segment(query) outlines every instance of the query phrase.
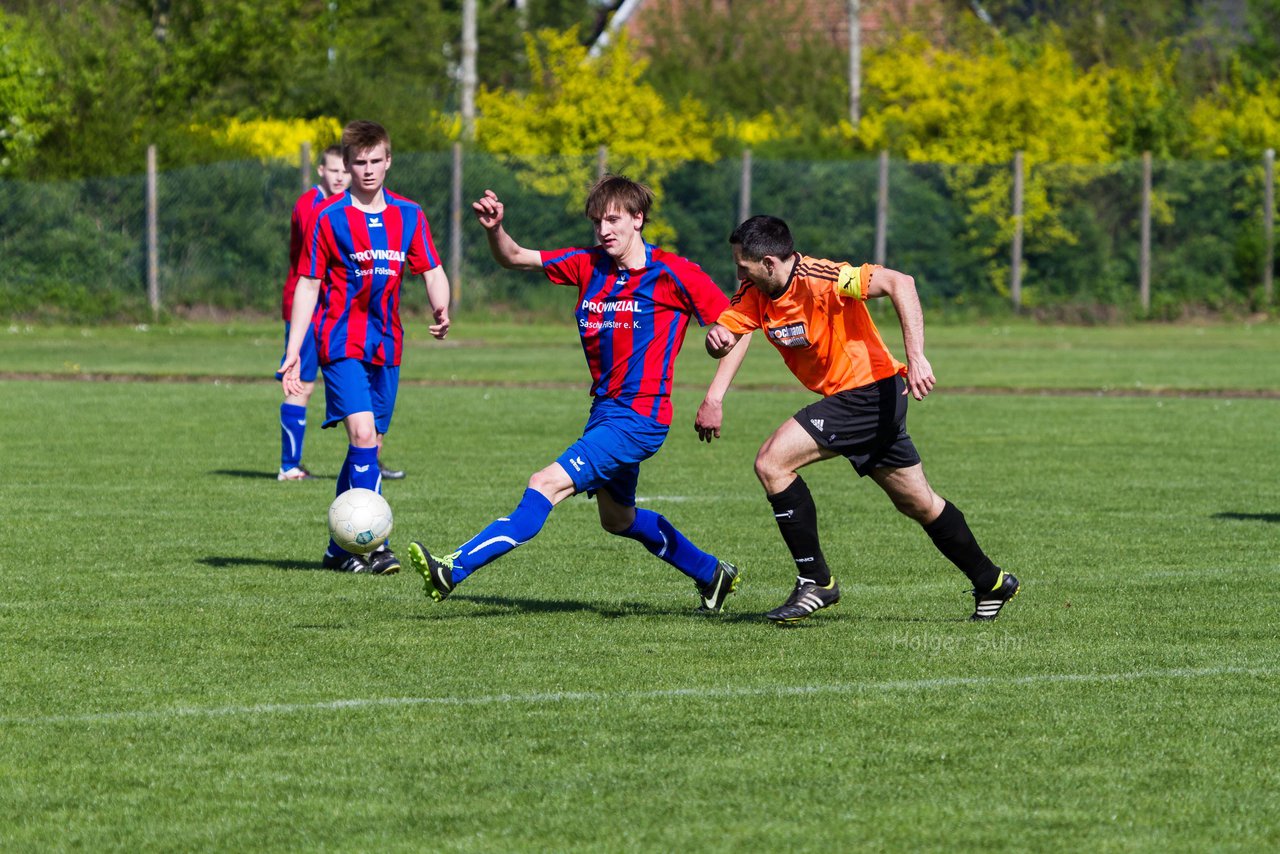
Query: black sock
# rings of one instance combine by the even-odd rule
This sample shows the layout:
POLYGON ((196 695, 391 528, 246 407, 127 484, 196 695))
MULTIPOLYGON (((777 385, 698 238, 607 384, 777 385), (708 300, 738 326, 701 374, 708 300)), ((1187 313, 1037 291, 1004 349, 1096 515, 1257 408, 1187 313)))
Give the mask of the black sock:
POLYGON ((990 559, 981 548, 969 527, 962 512, 947 500, 942 513, 932 522, 923 527, 941 553, 960 569, 973 583, 976 590, 984 591, 991 588, 999 576, 1000 569, 990 559))
POLYGON ((816 508, 806 483, 798 475, 794 482, 781 492, 767 496, 772 508, 782 536, 795 561, 798 575, 824 587, 830 583, 831 576, 819 543, 816 508))

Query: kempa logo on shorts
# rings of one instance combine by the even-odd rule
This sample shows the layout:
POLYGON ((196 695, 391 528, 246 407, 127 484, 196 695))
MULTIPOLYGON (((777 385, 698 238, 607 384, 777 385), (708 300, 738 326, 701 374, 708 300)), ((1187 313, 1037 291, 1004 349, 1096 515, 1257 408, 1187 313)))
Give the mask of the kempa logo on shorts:
POLYGON ((818 430, 820 431, 824 429, 824 419, 810 419, 810 423, 818 430))
POLYGON ((585 465, 585 463, 580 457, 576 457, 569 460, 569 461, 576 471, 580 472, 585 465))

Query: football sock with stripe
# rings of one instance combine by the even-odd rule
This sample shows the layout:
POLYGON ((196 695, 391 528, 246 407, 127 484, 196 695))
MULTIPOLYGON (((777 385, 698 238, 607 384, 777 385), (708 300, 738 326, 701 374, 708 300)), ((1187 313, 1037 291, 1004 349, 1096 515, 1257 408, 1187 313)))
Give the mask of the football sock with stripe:
POLYGON ((336 495, 353 488, 365 488, 380 493, 380 481, 381 477, 378 465, 378 450, 376 446, 366 448, 349 445, 347 455, 339 472, 336 495))
POLYGON ((947 500, 942 513, 934 521, 923 526, 939 551, 968 577, 976 590, 989 590, 997 581, 1000 570, 982 550, 968 525, 963 513, 947 500))
POLYGON ((707 584, 711 582, 719 562, 716 557, 703 551, 696 546, 661 514, 644 509, 637 508, 634 522, 630 527, 616 534, 639 542, 650 552, 701 584, 707 584))
POLYGON ((306 407, 282 402, 280 409, 281 441, 281 470, 286 471, 301 464, 306 428, 306 407))
POLYGON ((453 560, 452 580, 455 585, 480 568, 530 540, 539 533, 554 507, 550 500, 534 489, 527 487, 517 507, 508 516, 498 518, 459 548, 453 560))
MULTIPOLYGON (((366 488, 380 493, 380 472, 378 466, 378 450, 376 446, 365 448, 349 445, 347 455, 339 472, 335 495, 340 494, 352 488, 366 488)), ((335 555, 347 553, 331 539, 327 553, 335 555)))
POLYGON ((782 536, 795 561, 798 575, 812 581, 820 587, 829 586, 831 575, 819 542, 816 506, 805 481, 798 475, 793 483, 779 493, 767 496, 782 536))

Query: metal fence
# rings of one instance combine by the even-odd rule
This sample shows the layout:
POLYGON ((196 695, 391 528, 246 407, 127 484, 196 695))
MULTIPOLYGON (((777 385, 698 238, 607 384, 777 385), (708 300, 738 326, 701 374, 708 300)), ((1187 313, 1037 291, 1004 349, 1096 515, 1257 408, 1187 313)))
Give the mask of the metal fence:
MULTIPOLYGON (((1132 161, 1093 166, 1015 163, 999 167, 911 163, 887 157, 845 161, 780 161, 744 156, 713 163, 649 164, 655 175, 631 175, 661 184, 649 234, 702 265, 729 292, 736 287, 727 236, 745 215, 768 212, 790 222, 801 252, 833 259, 880 262, 913 275, 927 307, 1106 305, 1140 316, 1176 314, 1187 306, 1261 308, 1274 304, 1274 151, 1253 162, 1132 161)), ((138 176, 52 184, 0 182, 1 314, 52 313, 81 317, 107 316, 140 307, 160 311, 193 305, 275 311, 285 271, 289 214, 299 192, 314 181, 309 151, 302 151, 299 165, 234 162, 169 170, 154 165, 138 176)), ((506 273, 492 263, 482 231, 470 215, 470 201, 491 188, 506 202, 508 230, 526 247, 549 248, 587 244, 593 237, 582 212, 583 189, 610 162, 606 151, 590 157, 509 158, 458 149, 449 152, 396 153, 387 186, 423 204, 459 303, 537 305, 543 299, 537 278, 506 273)), ((404 296, 409 309, 426 305, 419 288, 404 296)))

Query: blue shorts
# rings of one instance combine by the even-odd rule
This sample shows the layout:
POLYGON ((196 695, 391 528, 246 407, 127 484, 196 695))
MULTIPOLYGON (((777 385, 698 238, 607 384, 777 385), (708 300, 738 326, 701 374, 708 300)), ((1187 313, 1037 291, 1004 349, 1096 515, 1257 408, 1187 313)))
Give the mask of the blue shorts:
POLYGON ((661 447, 670 428, 610 398, 597 397, 593 403, 582 437, 575 442, 556 460, 570 476, 577 492, 593 493, 603 488, 622 506, 634 507, 640 463, 655 454, 661 447))
MULTIPOLYGON (((308 334, 303 340, 299 356, 300 379, 305 382, 314 382, 317 376, 318 360, 314 334, 308 334)), ((286 321, 284 327, 284 335, 286 355, 291 323, 286 321)), ((274 376, 278 382, 283 378, 281 373, 277 372, 274 376)), ((282 354, 281 365, 283 365, 285 356, 282 354)))
POLYGON ((398 392, 399 366, 376 365, 352 358, 346 358, 321 366, 325 386, 326 412, 322 427, 328 428, 342 421, 349 415, 365 411, 373 413, 377 432, 382 435, 388 431, 398 392))

